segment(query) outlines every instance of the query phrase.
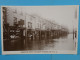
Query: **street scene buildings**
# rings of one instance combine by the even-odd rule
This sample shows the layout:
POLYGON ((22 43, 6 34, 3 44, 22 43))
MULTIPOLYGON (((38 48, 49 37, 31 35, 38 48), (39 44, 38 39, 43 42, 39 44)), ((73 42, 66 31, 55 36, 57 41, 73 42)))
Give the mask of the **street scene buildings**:
MULTIPOLYGON (((69 22, 66 26, 58 23, 56 19, 50 19, 43 17, 36 13, 32 14, 27 11, 27 10, 29 7, 28 8, 26 7, 20 7, 8 6, 6 7, 2 7, 2 15, 3 31, 3 50, 6 51, 22 51, 27 50, 25 51, 30 50, 74 50, 76 49, 77 33, 77 25, 76 23, 77 22, 76 18, 78 17, 73 18, 76 20, 76 22, 74 20, 72 23, 70 23, 69 22), (71 24, 73 23, 76 24, 75 26, 73 25, 70 27, 72 30, 69 29, 67 25, 70 24, 71 24)), ((30 10, 32 11, 33 13, 35 9, 33 6, 29 8, 33 8, 34 8, 30 10)), ((74 15, 78 14, 76 13, 78 12, 75 13, 76 10, 77 11, 75 8, 74 12, 71 12, 76 14, 74 15)), ((59 21, 64 23, 65 25, 67 22, 66 21, 64 22, 59 20, 59 21)), ((64 17, 59 17, 62 18, 66 18, 64 17)), ((44 8, 46 9, 45 6, 44 8)), ((55 12, 54 14, 56 15, 55 12)), ((70 21, 69 19, 68 22, 70 21)), ((54 8, 53 6, 52 8, 54 8)), ((37 10, 36 12, 38 12, 37 10)), ((49 10, 48 12, 50 12, 49 10)), ((48 15, 50 15, 49 13, 48 15)))

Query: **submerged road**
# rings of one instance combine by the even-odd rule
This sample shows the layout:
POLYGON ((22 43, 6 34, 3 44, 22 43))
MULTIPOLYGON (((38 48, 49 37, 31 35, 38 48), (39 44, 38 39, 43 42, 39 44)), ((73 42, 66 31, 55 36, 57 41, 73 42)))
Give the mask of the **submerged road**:
POLYGON ((76 39, 73 40, 73 36, 74 35, 70 34, 68 36, 61 38, 57 39, 53 39, 54 43, 49 43, 46 47, 45 45, 44 50, 75 50, 76 49, 76 45, 75 42, 76 44, 76 39))
POLYGON ((58 38, 54 39, 52 39, 46 40, 48 39, 42 40, 35 40, 31 42, 28 42, 27 46, 25 47, 27 51, 28 50, 75 50, 76 48, 76 43, 75 45, 76 39, 73 39, 73 34, 68 34, 68 36, 63 37, 56 39, 58 38))
POLYGON ((25 40, 19 40, 21 39, 14 40, 10 40, 5 42, 4 40, 4 50, 7 51, 19 51, 24 50, 22 51, 27 50, 75 50, 76 48, 76 43, 75 45, 76 39, 77 38, 73 39, 73 34, 68 34, 67 36, 54 39, 46 39, 38 40, 40 39, 32 40, 30 39, 26 40, 26 43, 25 40))

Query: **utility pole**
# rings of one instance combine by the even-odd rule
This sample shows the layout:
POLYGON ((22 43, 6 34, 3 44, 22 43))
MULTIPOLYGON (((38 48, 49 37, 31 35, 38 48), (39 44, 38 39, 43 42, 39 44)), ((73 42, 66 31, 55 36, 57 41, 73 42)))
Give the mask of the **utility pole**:
POLYGON ((27 44, 27 31, 26 20, 26 13, 25 16, 25 47, 27 46, 26 42, 27 44))

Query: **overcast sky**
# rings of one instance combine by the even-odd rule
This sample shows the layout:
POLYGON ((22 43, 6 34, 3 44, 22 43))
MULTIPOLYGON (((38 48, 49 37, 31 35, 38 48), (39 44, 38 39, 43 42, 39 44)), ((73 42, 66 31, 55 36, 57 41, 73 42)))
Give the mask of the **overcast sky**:
POLYGON ((78 27, 77 26, 78 18, 75 17, 76 13, 77 10, 77 17, 78 15, 79 11, 78 13, 79 9, 79 6, 26 6, 24 7, 20 7, 16 8, 18 7, 15 8, 21 11, 24 12, 25 12, 29 14, 36 14, 44 18, 45 19, 53 20, 59 24, 64 26, 68 27, 69 30, 72 30, 74 25, 74 28, 78 27))

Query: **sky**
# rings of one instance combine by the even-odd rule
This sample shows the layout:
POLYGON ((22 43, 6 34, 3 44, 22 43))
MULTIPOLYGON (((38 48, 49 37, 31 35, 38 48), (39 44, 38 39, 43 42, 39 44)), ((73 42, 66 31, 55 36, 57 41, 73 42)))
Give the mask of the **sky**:
POLYGON ((79 6, 75 5, 77 6, 73 5, 74 6, 26 6, 22 7, 24 6, 20 7, 21 6, 16 7, 14 7, 20 11, 25 12, 32 15, 38 14, 36 15, 43 17, 41 18, 47 19, 51 21, 54 21, 60 25, 65 26, 63 27, 67 27, 71 32, 74 28, 77 28, 78 20, 79 6), (77 18, 74 16, 77 15, 77 18), (76 12, 77 12, 77 13, 76 14, 76 12))

